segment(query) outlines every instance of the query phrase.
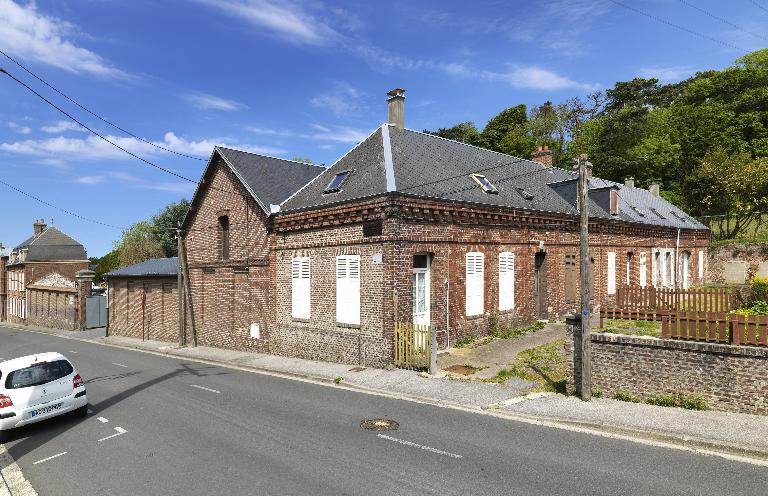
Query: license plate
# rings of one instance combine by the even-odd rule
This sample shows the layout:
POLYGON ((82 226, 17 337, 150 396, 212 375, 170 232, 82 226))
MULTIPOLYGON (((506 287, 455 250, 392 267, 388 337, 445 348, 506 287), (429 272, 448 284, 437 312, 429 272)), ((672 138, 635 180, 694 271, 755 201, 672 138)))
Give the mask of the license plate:
POLYGON ((58 410, 62 407, 63 403, 58 403, 56 404, 50 405, 30 412, 30 418, 34 418, 38 416, 46 414, 56 410, 58 410))

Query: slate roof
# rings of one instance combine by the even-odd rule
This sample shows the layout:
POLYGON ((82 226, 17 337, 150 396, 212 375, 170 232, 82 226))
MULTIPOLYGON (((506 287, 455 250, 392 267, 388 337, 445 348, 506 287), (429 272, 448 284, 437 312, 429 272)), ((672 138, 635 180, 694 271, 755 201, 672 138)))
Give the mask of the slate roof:
MULTIPOLYGON (((422 197, 507 207, 543 212, 576 215, 576 173, 554 167, 546 168, 538 163, 416 131, 400 129, 384 124, 328 169, 281 205, 281 211, 306 209, 394 192, 422 197), (473 173, 484 174, 498 190, 497 194, 487 194, 469 177, 473 173), (324 193, 324 189, 338 172, 351 171, 339 192, 324 193), (534 197, 527 200, 526 193, 534 197)), ((595 217, 684 229, 707 229, 703 225, 672 204, 640 188, 633 188, 594 177, 590 186, 590 215, 595 217), (618 190, 619 213, 616 217, 610 214, 608 202, 610 187, 618 190), (657 209, 665 218, 653 214, 651 208, 657 209), (633 207, 637 207, 645 216, 638 214, 633 207)))
POLYGON ((38 237, 33 236, 16 246, 12 251, 27 250, 25 261, 65 261, 74 260, 79 261, 86 260, 87 256, 84 246, 66 234, 51 225, 45 229, 38 237))
POLYGON ((171 276, 176 277, 178 273, 178 257, 165 258, 152 259, 136 264, 118 269, 105 274, 103 278, 124 277, 154 277, 171 276))

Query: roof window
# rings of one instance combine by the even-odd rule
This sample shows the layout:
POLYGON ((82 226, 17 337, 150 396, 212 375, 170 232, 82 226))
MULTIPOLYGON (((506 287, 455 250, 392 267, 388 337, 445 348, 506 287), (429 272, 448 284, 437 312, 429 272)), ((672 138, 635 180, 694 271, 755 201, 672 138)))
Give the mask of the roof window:
POLYGON ((686 222, 686 220, 685 216, 682 215, 675 211, 670 211, 671 214, 683 222, 686 222))
POLYGON ((661 214, 658 210, 654 208, 650 208, 651 211, 655 214, 661 219, 666 219, 666 217, 661 214))
POLYGON ((518 186, 517 190, 522 197, 527 200, 533 200, 534 196, 523 188, 518 186))
POLYGON ((645 213, 636 206, 632 206, 632 208, 639 216, 644 217, 645 217, 645 213))
POLYGON ((475 173, 469 176, 481 187, 483 191, 489 194, 498 194, 498 190, 484 175, 475 173))
POLYGON ((324 193, 329 193, 341 191, 341 187, 349 175, 351 171, 344 171, 336 174, 333 179, 329 182, 324 191, 324 193))

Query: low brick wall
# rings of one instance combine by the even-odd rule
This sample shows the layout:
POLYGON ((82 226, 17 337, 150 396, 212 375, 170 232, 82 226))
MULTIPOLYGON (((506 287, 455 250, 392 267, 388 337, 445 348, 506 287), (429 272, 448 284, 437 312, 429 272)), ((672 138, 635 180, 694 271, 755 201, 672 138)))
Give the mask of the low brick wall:
POLYGON ((729 283, 740 284, 745 283, 757 276, 768 277, 768 245, 757 243, 734 243, 719 246, 708 251, 708 268, 706 280, 711 283, 729 283))
MULTIPOLYGON (((711 409, 716 410, 768 415, 768 349, 762 348, 627 336, 612 334, 591 334, 592 389, 601 391, 607 397, 611 397, 619 390, 633 393, 644 397, 665 393, 685 393, 698 395, 706 399, 711 409)), ((573 342, 570 333, 566 343, 566 350, 572 353, 573 342)), ((569 384, 573 383, 573 364, 569 363, 569 384)))

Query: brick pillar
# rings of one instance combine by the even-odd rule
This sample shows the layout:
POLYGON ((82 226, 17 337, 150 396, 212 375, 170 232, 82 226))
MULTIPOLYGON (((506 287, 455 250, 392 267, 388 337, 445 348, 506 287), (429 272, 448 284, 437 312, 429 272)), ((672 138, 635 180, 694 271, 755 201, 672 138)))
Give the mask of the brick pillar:
POLYGON ((75 329, 83 331, 86 325, 86 298, 91 295, 93 280, 95 276, 95 272, 85 269, 78 271, 75 275, 78 292, 77 294, 76 309, 75 329))
POLYGON ((565 350, 568 358, 567 360, 566 383, 568 391, 573 391, 581 379, 581 371, 582 367, 581 358, 581 353, 575 351, 581 349, 581 316, 578 314, 568 314, 565 316, 566 324, 566 329, 565 350))

